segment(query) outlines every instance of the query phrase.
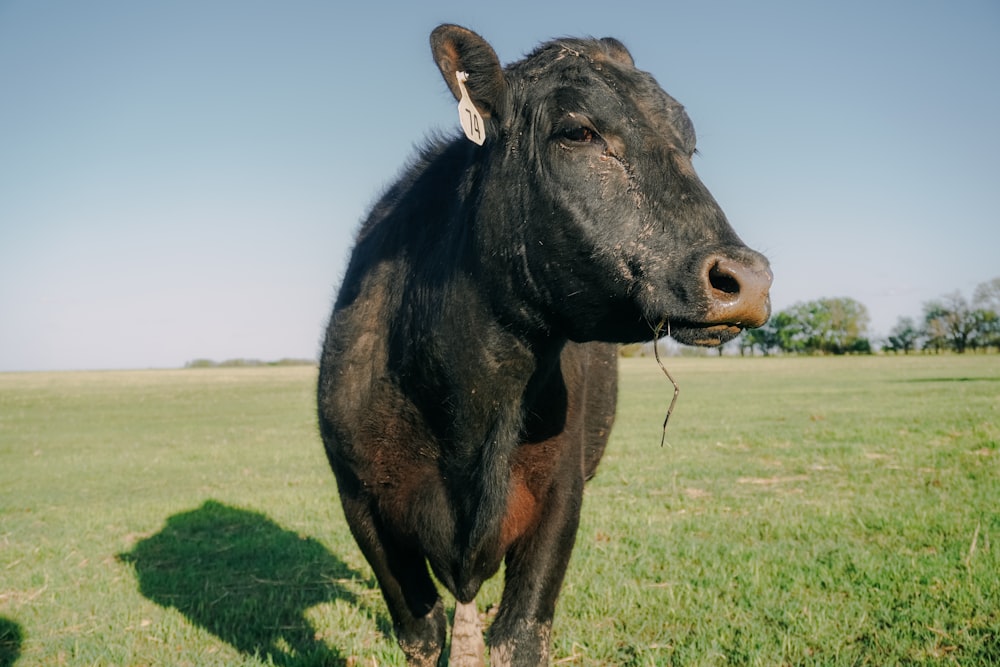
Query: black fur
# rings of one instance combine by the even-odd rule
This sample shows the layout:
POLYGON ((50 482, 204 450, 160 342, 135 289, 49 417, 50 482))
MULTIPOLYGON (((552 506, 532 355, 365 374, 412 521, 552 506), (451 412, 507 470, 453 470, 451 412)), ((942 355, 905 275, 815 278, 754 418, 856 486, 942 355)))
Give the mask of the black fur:
POLYGON ((689 164, 696 144, 693 128, 682 107, 659 88, 652 76, 634 68, 629 52, 616 40, 559 40, 542 46, 524 60, 502 69, 491 47, 475 33, 455 26, 440 26, 431 37, 432 50, 450 89, 460 97, 455 71, 468 72, 467 90, 486 122, 487 141, 481 148, 462 138, 434 142, 375 206, 360 232, 327 330, 318 388, 320 427, 350 527, 379 579, 402 646, 412 664, 435 664, 445 641, 443 608, 427 568, 459 601, 468 602, 507 558, 503 604, 489 634, 495 663, 538 664, 547 661, 548 631, 578 523, 584 481, 593 475, 607 440, 616 405, 616 343, 652 339, 655 324, 665 320, 680 341, 714 345, 767 320, 770 273, 765 259, 742 244, 689 164))

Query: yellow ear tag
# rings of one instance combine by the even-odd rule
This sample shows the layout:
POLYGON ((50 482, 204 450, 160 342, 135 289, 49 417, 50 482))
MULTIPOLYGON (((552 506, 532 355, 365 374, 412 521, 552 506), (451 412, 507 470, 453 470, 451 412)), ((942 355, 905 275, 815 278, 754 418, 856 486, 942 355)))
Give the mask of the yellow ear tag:
POLYGON ((461 97, 458 104, 458 108, 461 125, 465 134, 468 139, 481 146, 485 140, 485 125, 482 117, 472 102, 464 83, 468 78, 468 74, 464 72, 456 72, 461 97))

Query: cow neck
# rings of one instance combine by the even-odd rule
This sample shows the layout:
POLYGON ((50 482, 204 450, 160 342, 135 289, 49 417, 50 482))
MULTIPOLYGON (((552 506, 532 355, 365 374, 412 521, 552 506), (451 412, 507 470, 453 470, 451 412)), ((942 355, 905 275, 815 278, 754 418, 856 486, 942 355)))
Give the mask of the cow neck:
POLYGON ((496 322, 507 331, 515 335, 533 350, 540 351, 552 346, 561 347, 561 342, 553 343, 552 338, 555 333, 546 315, 545 302, 545 288, 534 280, 529 264, 528 247, 530 242, 526 235, 529 225, 524 222, 537 215, 521 191, 527 181, 517 175, 505 174, 498 180, 512 183, 501 190, 488 187, 490 171, 498 168, 487 165, 481 167, 483 193, 478 202, 472 202, 478 213, 469 222, 474 235, 472 243, 476 258, 475 283, 496 322))

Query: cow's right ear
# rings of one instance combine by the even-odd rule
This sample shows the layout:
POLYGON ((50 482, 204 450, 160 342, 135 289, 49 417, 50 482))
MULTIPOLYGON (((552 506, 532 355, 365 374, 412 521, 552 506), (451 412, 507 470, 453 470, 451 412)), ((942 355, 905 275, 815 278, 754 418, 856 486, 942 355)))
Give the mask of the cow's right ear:
POLYGON ((493 48, 478 34, 460 26, 444 24, 438 27, 431 33, 430 42, 434 58, 449 88, 458 101, 463 95, 457 74, 463 72, 467 74, 464 85, 474 106, 484 118, 494 117, 501 108, 506 91, 503 69, 493 48))

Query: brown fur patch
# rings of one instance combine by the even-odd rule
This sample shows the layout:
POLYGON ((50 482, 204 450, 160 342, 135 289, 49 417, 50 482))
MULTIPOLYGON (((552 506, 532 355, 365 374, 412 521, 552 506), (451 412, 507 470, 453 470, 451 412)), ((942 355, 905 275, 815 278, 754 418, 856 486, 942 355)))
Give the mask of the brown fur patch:
POLYGON ((501 524, 501 541, 505 546, 512 543, 537 521, 539 508, 538 501, 520 476, 516 472, 512 477, 511 487, 508 496, 506 513, 501 524))

